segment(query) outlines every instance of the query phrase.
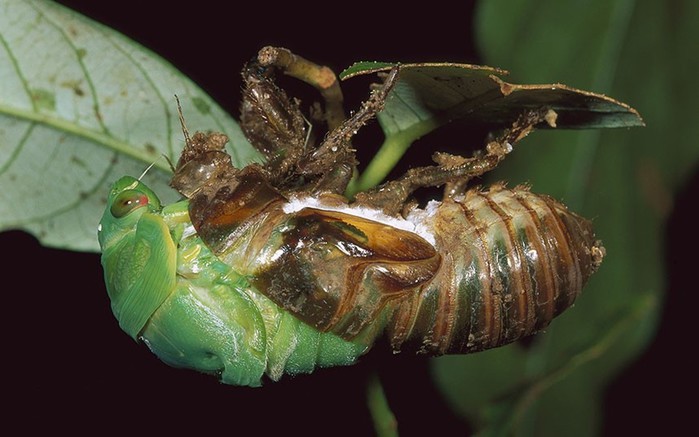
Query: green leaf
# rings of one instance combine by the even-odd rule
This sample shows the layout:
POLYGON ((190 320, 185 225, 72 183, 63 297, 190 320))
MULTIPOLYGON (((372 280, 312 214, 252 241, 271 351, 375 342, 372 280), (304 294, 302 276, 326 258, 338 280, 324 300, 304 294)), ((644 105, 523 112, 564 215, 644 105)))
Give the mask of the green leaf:
POLYGON ((89 20, 53 2, 37 0, 0 2, 0 188, 0 230, 23 229, 34 234, 46 245, 78 250, 97 250, 96 229, 110 184, 125 174, 139 176, 151 162, 156 164, 145 179, 158 193, 174 198, 174 192, 167 187, 169 166, 163 155, 175 162, 183 145, 183 137, 178 120, 174 95, 180 96, 186 121, 197 129, 222 131, 231 138, 230 151, 237 164, 247 164, 256 156, 234 121, 198 87, 164 60, 116 32, 89 20))
MULTIPOLYGON (((379 122, 386 136, 385 143, 359 179, 356 189, 363 190, 375 185, 382 180, 414 141, 429 132, 447 123, 456 122, 488 126, 494 129, 509 126, 523 110, 545 106, 555 110, 558 116, 556 122, 557 128, 596 128, 641 126, 643 122, 636 111, 627 105, 603 95, 572 88, 562 84, 522 85, 507 83, 498 76, 508 72, 491 67, 465 64, 443 63, 401 64, 399 80, 378 117, 379 122)), ((373 62, 362 62, 353 65, 340 75, 345 79, 365 74, 387 72, 396 64, 373 62)))
POLYGON ((666 284, 663 268, 663 227, 671 209, 673 194, 697 168, 699 148, 688 139, 699 136, 697 123, 691 120, 698 112, 696 97, 687 89, 698 66, 695 50, 687 50, 686 42, 699 40, 699 8, 695 1, 637 2, 627 0, 578 2, 549 0, 540 2, 493 0, 480 3, 477 16, 478 36, 486 61, 511 69, 518 81, 560 81, 614 96, 635 106, 648 124, 643 129, 609 131, 533 133, 491 176, 495 180, 507 180, 511 185, 528 181, 536 192, 546 193, 562 200, 575 211, 593 219, 597 233, 607 249, 607 256, 574 307, 560 317, 524 351, 518 345, 508 346, 518 351, 502 362, 486 354, 435 360, 433 366, 436 382, 457 411, 480 425, 480 435, 555 435, 584 436, 598 434, 603 420, 602 399, 607 384, 638 356, 653 338, 666 284), (496 392, 476 388, 489 386, 504 375, 522 375, 496 392), (496 367, 498 373, 482 371, 496 367))

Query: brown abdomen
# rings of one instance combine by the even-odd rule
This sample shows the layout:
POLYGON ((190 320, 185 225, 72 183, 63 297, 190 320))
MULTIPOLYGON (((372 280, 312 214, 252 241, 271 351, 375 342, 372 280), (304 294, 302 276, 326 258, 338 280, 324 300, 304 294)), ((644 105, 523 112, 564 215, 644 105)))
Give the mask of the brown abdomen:
POLYGON ((443 201, 436 209, 436 213, 423 221, 436 237, 437 250, 442 255, 442 264, 434 279, 423 287, 420 293, 409 299, 397 303, 387 327, 393 350, 416 350, 434 355, 473 352, 506 344, 534 333, 546 327, 554 317, 571 306, 589 277, 600 264, 605 251, 596 239, 589 221, 567 210, 565 206, 547 196, 534 194, 521 187, 510 190, 498 185, 486 192, 470 190, 463 199, 443 201))

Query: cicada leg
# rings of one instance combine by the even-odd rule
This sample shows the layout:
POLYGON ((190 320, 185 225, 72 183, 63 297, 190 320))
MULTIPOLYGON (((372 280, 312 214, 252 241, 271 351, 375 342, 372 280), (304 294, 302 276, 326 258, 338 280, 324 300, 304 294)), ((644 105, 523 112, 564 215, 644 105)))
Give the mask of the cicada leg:
POLYGON ((397 78, 397 69, 388 75, 386 80, 351 118, 346 119, 342 104, 343 98, 336 75, 327 67, 315 64, 283 48, 264 47, 257 56, 243 71, 245 86, 243 103, 241 107, 241 126, 249 140, 268 160, 266 167, 271 184, 283 192, 287 190, 297 191, 302 190, 314 193, 327 192, 343 194, 354 171, 356 161, 351 139, 356 132, 382 109, 385 101, 397 78), (328 133, 324 141, 316 147, 309 143, 303 116, 296 102, 292 101, 274 82, 272 76, 272 68, 277 68, 286 74, 308 83, 318 89, 325 101, 325 109, 320 118, 327 123, 328 133))
POLYGON ((318 174, 322 175, 313 189, 314 192, 331 192, 342 194, 345 190, 350 180, 356 161, 354 150, 351 144, 351 140, 358 130, 381 111, 390 92, 398 80, 399 68, 395 66, 387 76, 383 84, 372 91, 370 98, 362 104, 360 109, 336 128, 330 131, 319 147, 307 156, 300 169, 304 174, 318 174))
POLYGON ((267 156, 277 152, 265 137, 279 138, 281 132, 291 140, 278 146, 284 148, 281 161, 271 164, 276 172, 283 173, 292 168, 296 175, 304 178, 304 182, 311 192, 330 192, 341 194, 345 191, 356 165, 355 155, 351 140, 355 133, 381 110, 388 95, 397 80, 398 68, 394 69, 387 77, 382 86, 372 92, 370 99, 350 118, 346 120, 343 105, 343 96, 336 76, 331 69, 309 61, 284 48, 274 47, 264 47, 258 54, 256 61, 249 66, 244 74, 246 85, 245 100, 241 117, 244 130, 255 146, 267 156), (314 86, 324 98, 325 108, 322 118, 327 122, 328 134, 317 148, 309 147, 303 140, 302 117, 298 108, 289 101, 285 93, 274 85, 266 71, 260 72, 259 68, 276 67, 286 74, 314 86), (264 94, 272 97, 271 102, 261 102, 255 96, 260 93, 257 88, 264 89, 264 94), (260 109, 266 115, 264 124, 259 122, 260 109))
POLYGON ((242 74, 245 85, 241 107, 241 128, 250 142, 266 159, 272 185, 279 185, 284 183, 286 179, 293 177, 297 163, 306 152, 307 141, 306 122, 296 102, 291 100, 284 91, 275 84, 269 67, 261 65, 257 60, 252 60, 243 70, 242 74))
POLYGON ((485 148, 469 158, 443 153, 434 154, 433 158, 437 165, 410 169, 404 175, 397 179, 386 183, 370 191, 357 194, 355 201, 357 205, 377 206, 384 210, 387 214, 394 215, 400 214, 409 197, 419 188, 445 185, 445 197, 452 197, 463 192, 469 180, 494 169, 512 150, 514 145, 529 134, 538 123, 545 122, 555 126, 555 112, 547 107, 533 110, 527 110, 518 117, 509 128, 504 130, 499 136, 486 144, 485 148))
POLYGON ((325 101, 325 108, 323 117, 331 131, 338 127, 346 119, 343 104, 344 98, 336 75, 330 68, 316 64, 301 57, 284 48, 267 46, 261 49, 258 53, 257 59, 260 65, 277 67, 286 74, 311 85, 317 89, 325 101))

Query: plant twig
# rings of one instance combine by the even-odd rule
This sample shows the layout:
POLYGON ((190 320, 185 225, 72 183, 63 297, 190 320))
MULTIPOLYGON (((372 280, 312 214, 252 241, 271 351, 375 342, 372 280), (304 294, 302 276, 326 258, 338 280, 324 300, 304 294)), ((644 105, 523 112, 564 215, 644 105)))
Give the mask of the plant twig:
POLYGON ((377 437, 398 437, 397 422, 389 406, 380 380, 375 371, 369 378, 367 382, 367 404, 373 420, 377 437))

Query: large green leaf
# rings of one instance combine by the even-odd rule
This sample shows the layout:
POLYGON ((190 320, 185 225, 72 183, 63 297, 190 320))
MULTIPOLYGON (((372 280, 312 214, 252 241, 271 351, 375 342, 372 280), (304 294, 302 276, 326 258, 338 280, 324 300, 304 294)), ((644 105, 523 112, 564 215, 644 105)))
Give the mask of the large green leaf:
MULTIPOLYGON (((497 68, 466 64, 442 63, 422 63, 418 64, 400 64, 400 77, 378 118, 385 136, 384 143, 353 187, 354 191, 362 191, 381 182, 413 142, 422 136, 448 123, 460 123, 496 129, 508 127, 524 110, 545 106, 555 110, 557 114, 556 126, 560 129, 605 128, 639 126, 643 124, 637 112, 632 108, 607 96, 572 88, 562 84, 521 85, 506 82, 499 77, 508 73, 497 68)), ((363 74, 384 73, 397 65, 383 62, 360 62, 351 66, 340 75, 345 80, 363 74)))
POLYGON ((172 192, 166 188, 168 165, 162 154, 175 161, 184 143, 178 120, 174 95, 179 95, 187 123, 199 130, 210 129, 225 132, 231 139, 232 145, 229 149, 238 165, 247 163, 256 156, 234 121, 198 87, 164 60, 119 34, 52 2, 39 0, 1 0, 0 5, 0 188, 0 230, 18 228, 34 233, 43 244, 79 250, 98 250, 95 232, 110 183, 126 174, 138 176, 153 161, 156 167, 145 178, 158 193, 172 192))
POLYGON ((385 73, 398 65, 400 69, 399 79, 378 116, 379 121, 386 136, 407 135, 413 140, 447 123, 456 122, 488 125, 498 127, 508 127, 524 110, 545 106, 555 110, 558 115, 556 128, 608 128, 641 126, 642 122, 637 111, 625 104, 606 96, 560 84, 525 85, 508 83, 498 77, 508 72, 495 68, 477 65, 447 63, 394 64, 379 62, 360 62, 351 66, 340 75, 343 80, 364 74, 385 73))
POLYGON ((697 138, 698 125, 689 118, 697 115, 696 93, 687 92, 698 63, 695 50, 687 50, 686 43, 699 40, 696 22, 699 18, 697 2, 636 2, 628 0, 554 1, 535 2, 496 0, 481 3, 476 20, 480 43, 487 62, 510 69, 518 81, 559 81, 614 96, 636 107, 644 118, 647 128, 606 132, 550 132, 534 134, 494 172, 494 177, 516 183, 528 181, 536 192, 545 192, 565 201, 572 209, 594 219, 596 230, 608 251, 601 269, 594 275, 575 307, 553 322, 547 333, 539 336, 527 350, 518 345, 479 355, 436 359, 433 364, 435 379, 455 409, 478 424, 483 435, 597 435, 603 418, 601 401, 606 385, 652 341, 666 283, 663 270, 663 227, 671 207, 673 194, 686 180, 689 172, 696 169, 699 147, 687 139, 697 138))

